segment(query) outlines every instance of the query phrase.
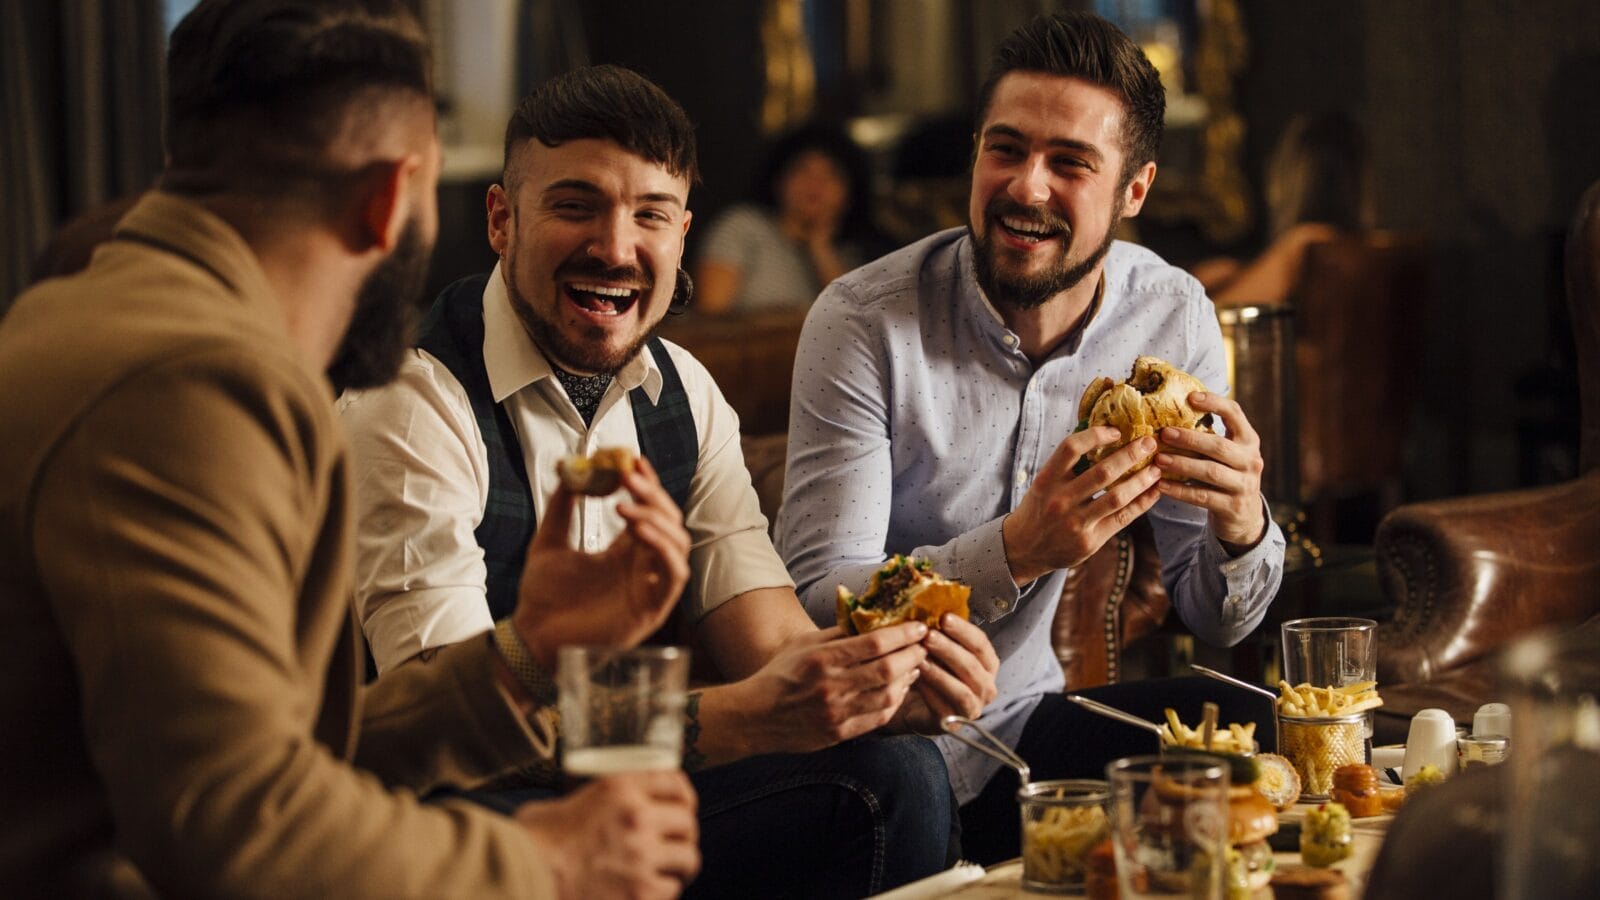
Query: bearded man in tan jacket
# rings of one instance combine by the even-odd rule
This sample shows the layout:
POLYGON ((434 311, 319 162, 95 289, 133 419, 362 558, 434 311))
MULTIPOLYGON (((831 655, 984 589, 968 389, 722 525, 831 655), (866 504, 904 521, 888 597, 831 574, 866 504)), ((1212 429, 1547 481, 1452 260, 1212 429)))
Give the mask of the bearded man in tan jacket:
POLYGON ((351 470, 328 383, 375 386, 396 370, 437 227, 438 153, 425 37, 400 0, 204 0, 173 33, 169 61, 168 165, 159 188, 135 205, 82 274, 44 282, 21 297, 0 328, 0 629, 10 645, 0 662, 0 895, 274 897, 674 896, 698 868, 693 792, 680 772, 601 779, 560 801, 525 806, 506 818, 471 805, 417 799, 438 786, 468 786, 548 757, 549 666, 558 643, 635 643, 659 626, 686 581, 688 533, 649 467, 627 474, 629 528, 605 551, 591 556, 566 546, 566 495, 532 542, 513 630, 446 648, 367 691, 360 687, 362 649, 351 618, 351 470), (588 615, 570 616, 562 601, 582 587, 588 615))

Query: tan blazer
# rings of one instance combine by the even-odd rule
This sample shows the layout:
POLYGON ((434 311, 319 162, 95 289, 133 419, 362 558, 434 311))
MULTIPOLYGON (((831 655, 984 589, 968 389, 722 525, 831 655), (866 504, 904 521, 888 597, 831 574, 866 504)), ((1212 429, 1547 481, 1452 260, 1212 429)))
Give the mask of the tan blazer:
POLYGON ((397 671, 369 692, 359 690, 360 649, 350 610, 351 518, 349 461, 323 374, 298 355, 247 244, 221 220, 174 196, 155 193, 138 203, 81 275, 44 282, 21 297, 0 325, 0 762, 0 897, 44 893, 55 896, 350 897, 550 897, 551 877, 524 833, 507 819, 468 805, 420 805, 415 794, 446 783, 472 784, 533 760, 532 734, 494 679, 488 642, 472 640, 397 671))

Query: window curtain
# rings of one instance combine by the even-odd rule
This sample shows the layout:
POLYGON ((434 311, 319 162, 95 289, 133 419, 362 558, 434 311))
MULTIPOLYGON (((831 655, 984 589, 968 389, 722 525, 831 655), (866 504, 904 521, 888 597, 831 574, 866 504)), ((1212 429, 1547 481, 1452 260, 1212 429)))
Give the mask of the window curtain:
POLYGON ((36 254, 63 223, 85 212, 150 186, 162 167, 161 128, 165 38, 160 0, 62 0, 48 3, 25 0, 0 0, 0 185, 0 313, 28 282, 36 254))

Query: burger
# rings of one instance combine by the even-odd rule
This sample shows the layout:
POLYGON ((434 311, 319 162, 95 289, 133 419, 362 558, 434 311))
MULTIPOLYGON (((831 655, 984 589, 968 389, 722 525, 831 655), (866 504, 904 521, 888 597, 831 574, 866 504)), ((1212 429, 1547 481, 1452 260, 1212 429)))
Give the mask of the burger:
MULTIPOLYGON (((1092 449, 1085 457, 1088 465, 1142 437, 1153 435, 1166 426, 1210 432, 1212 420, 1210 413, 1200 413, 1190 406, 1187 399, 1192 392, 1207 390, 1198 379, 1157 357, 1139 356, 1127 381, 1115 384, 1110 377, 1103 376, 1092 381, 1080 399, 1077 430, 1104 425, 1117 428, 1121 435, 1116 443, 1092 449)), ((1128 469, 1129 476, 1149 464, 1149 456, 1128 469)), ((1157 451, 1187 455, 1192 454, 1161 445, 1157 451)))
POLYGON ((590 456, 576 455, 564 457, 557 462, 557 474, 563 486, 573 493, 594 496, 604 496, 612 493, 620 487, 623 473, 635 469, 637 457, 634 452, 625 447, 599 448, 590 456))
POLYGON ((908 621, 919 621, 938 629, 943 613, 952 613, 964 619, 969 618, 968 598, 972 589, 967 585, 946 579, 933 571, 931 560, 896 554, 873 574, 867 588, 858 596, 841 585, 837 587, 836 614, 839 626, 848 634, 859 634, 908 621))
POLYGON ((1274 873, 1274 857, 1267 839, 1278 831, 1277 809, 1252 784, 1231 786, 1229 790, 1229 846, 1224 873, 1224 896, 1229 900, 1253 900, 1261 896, 1271 897, 1266 891, 1274 873))

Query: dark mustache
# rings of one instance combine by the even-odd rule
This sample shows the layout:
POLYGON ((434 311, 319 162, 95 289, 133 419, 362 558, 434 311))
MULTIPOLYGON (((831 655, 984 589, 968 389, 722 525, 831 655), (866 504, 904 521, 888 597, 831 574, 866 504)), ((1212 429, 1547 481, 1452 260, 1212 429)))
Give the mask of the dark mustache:
POLYGON ((598 260, 591 258, 585 258, 564 263, 556 273, 557 278, 565 280, 581 280, 585 278, 596 281, 628 282, 638 285, 641 291, 649 291, 654 285, 654 280, 650 273, 638 266, 624 266, 608 267, 598 260))
POLYGON ((1025 206, 1002 196, 991 201, 985 209, 985 214, 991 222, 1007 216, 1018 218, 1055 230, 1070 232, 1072 227, 1065 219, 1047 210, 1037 207, 1025 206))

